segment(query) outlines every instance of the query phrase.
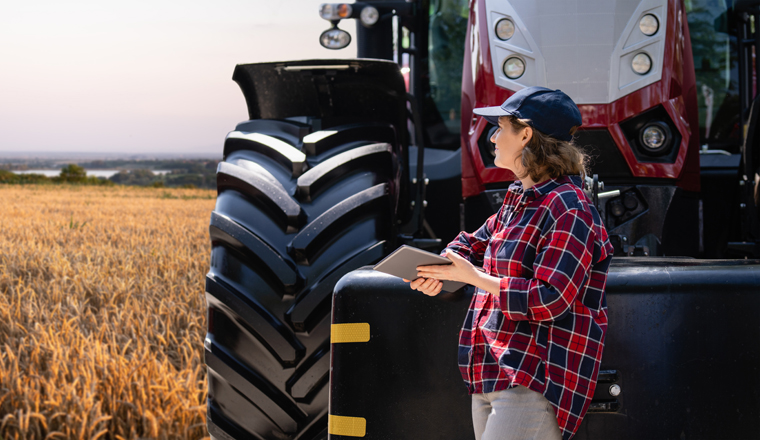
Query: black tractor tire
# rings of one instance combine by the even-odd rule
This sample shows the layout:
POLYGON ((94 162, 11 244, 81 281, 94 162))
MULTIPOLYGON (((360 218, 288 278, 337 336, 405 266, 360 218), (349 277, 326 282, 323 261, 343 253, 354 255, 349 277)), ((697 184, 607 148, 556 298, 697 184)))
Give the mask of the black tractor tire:
POLYGON ((208 331, 204 346, 208 375, 208 402, 207 425, 211 437, 219 439, 327 439, 331 299, 334 285, 345 273, 380 260, 394 247, 399 180, 395 129, 388 123, 359 123, 314 131, 311 124, 285 120, 252 120, 240 124, 225 138, 224 157, 217 170, 218 199, 210 221, 211 255, 210 270, 206 278, 206 296, 208 308, 208 331))

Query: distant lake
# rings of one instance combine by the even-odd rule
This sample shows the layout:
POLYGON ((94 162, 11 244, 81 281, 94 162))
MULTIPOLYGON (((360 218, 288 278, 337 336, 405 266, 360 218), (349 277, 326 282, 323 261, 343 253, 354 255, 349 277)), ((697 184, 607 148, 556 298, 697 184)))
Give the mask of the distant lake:
MULTIPOLYGON (((17 170, 12 172, 16 174, 41 174, 47 177, 55 177, 60 175, 60 170, 17 170)), ((109 178, 122 170, 113 170, 111 169, 107 170, 87 169, 86 172, 88 176, 92 176, 99 177, 109 178)), ((151 170, 154 174, 159 175, 169 174, 171 170, 151 170)))

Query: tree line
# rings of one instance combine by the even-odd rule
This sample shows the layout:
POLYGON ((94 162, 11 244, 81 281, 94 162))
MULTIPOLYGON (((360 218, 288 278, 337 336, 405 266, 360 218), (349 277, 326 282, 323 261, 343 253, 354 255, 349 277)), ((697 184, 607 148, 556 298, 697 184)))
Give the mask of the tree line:
POLYGON ((164 187, 201 188, 216 189, 216 183, 215 173, 218 161, 184 161, 170 164, 161 164, 171 172, 164 174, 156 174, 152 170, 143 168, 136 169, 122 170, 107 179, 102 177, 88 176, 85 167, 77 164, 68 164, 63 167, 58 176, 50 177, 40 174, 17 174, 7 170, 0 169, 0 184, 35 184, 60 183, 107 186, 118 185, 164 187))

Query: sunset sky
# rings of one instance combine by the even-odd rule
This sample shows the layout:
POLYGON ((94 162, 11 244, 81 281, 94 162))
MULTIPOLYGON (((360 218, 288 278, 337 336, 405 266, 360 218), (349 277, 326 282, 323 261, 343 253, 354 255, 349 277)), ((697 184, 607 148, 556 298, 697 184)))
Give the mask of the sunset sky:
MULTIPOLYGON (((330 25, 317 14, 322 0, 248 0, 186 1, 150 0, 112 1, 80 0, 30 0, 25 2, 4 2, 0 13, 0 152, 29 152, 186 153, 220 155, 224 136, 247 117, 243 95, 231 78, 235 65, 241 63, 312 58, 339 58, 356 57, 356 43, 341 51, 329 51, 319 46, 318 37, 330 25)), ((344 22, 340 27, 355 35, 355 22, 344 22)))

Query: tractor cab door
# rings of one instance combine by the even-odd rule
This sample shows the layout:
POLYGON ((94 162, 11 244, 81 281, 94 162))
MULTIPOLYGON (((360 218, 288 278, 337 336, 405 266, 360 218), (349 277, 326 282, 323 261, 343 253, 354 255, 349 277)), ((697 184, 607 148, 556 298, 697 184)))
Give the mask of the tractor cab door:
POLYGON ((760 118, 760 95, 753 100, 745 126, 746 137, 742 149, 742 169, 743 175, 739 178, 741 203, 739 208, 742 212, 741 221, 741 230, 743 241, 738 243, 728 243, 739 250, 756 257, 760 255, 760 118))
POLYGON ((758 220, 757 181, 760 137, 758 125, 760 110, 757 97, 757 60, 755 47, 760 39, 760 14, 759 1, 703 0, 692 0, 685 3, 695 68, 699 117, 700 154, 704 241, 705 257, 714 258, 753 256, 760 255, 757 243, 760 238, 760 224, 758 220))

